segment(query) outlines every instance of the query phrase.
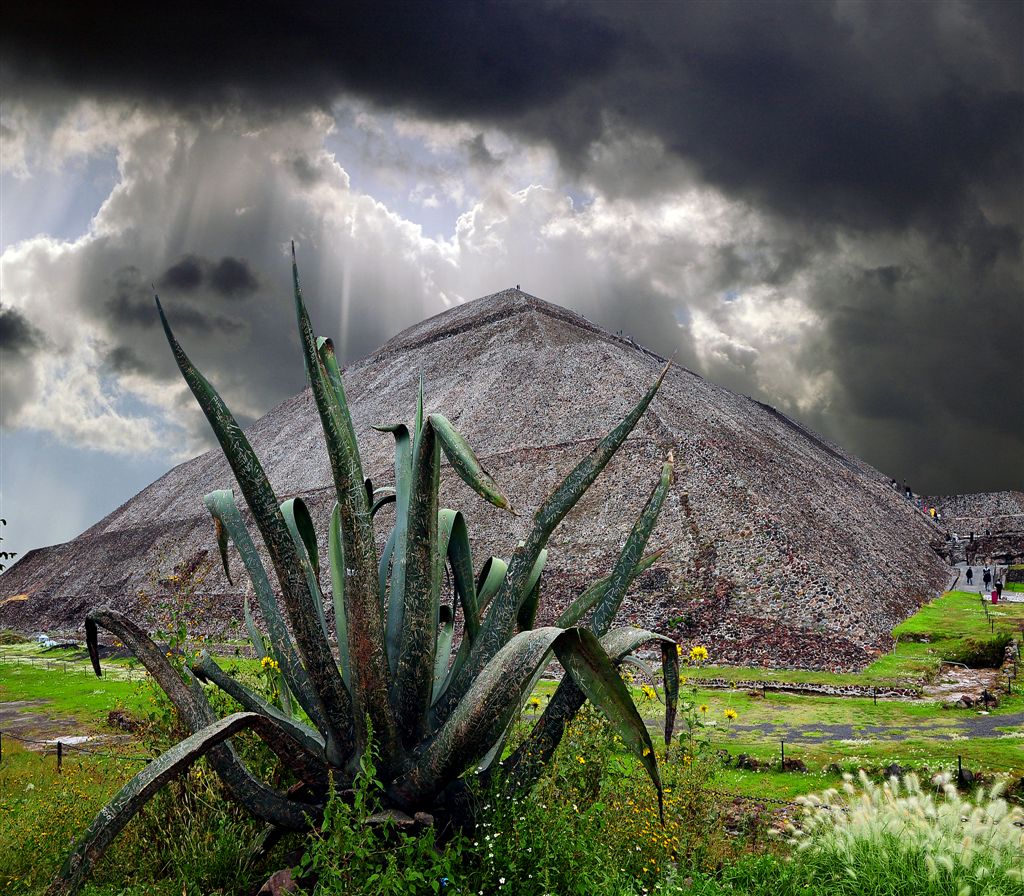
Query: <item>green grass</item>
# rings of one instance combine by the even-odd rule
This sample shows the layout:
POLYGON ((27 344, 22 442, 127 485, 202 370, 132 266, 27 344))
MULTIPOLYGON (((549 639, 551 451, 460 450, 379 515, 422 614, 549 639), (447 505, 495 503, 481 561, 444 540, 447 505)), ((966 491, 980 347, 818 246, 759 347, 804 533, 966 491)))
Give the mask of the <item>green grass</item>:
POLYGON ((45 700, 45 705, 29 708, 25 710, 73 719, 85 724, 99 724, 112 709, 121 708, 140 713, 145 709, 148 690, 141 682, 106 676, 97 678, 85 663, 71 663, 51 669, 33 664, 19 663, 1 663, 0 668, 0 701, 45 700))
POLYGON ((909 636, 916 637, 926 636, 934 640, 985 636, 993 632, 1019 633, 1024 622, 1024 604, 1001 604, 994 607, 990 605, 988 616, 977 594, 954 591, 945 594, 924 606, 914 615, 893 630, 895 637, 909 636), (994 625, 990 625, 989 616, 994 620, 994 625))

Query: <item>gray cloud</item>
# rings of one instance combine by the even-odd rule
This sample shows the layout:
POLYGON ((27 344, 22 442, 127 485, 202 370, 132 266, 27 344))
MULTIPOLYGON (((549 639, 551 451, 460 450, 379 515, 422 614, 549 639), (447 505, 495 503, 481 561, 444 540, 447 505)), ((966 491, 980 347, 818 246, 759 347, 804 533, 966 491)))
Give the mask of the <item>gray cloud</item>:
POLYGON ((250 268, 246 260, 227 256, 214 262, 189 253, 169 267, 161 276, 158 281, 161 287, 184 292, 193 292, 205 286, 222 296, 229 298, 239 298, 251 295, 259 286, 258 279, 250 268))
POLYGON ((0 380, 0 423, 8 424, 25 404, 32 399, 37 386, 33 363, 34 357, 42 351, 45 345, 45 336, 27 317, 16 308, 8 306, 0 306, 0 366, 4 370, 0 380))
POLYGON ((6 355, 23 356, 34 352, 43 346, 43 335, 23 314, 13 307, 0 307, 0 351, 6 355))

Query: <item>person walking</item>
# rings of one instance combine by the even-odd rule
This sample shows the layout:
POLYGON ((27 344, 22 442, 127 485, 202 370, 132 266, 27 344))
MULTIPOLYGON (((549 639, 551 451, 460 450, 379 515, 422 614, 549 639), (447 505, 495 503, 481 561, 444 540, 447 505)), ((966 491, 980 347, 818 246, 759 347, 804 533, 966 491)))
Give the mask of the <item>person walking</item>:
POLYGON ((983 575, 982 579, 985 590, 988 591, 990 587, 992 580, 991 573, 987 565, 983 570, 983 575))
POLYGON ((968 586, 973 586, 973 568, 969 565, 966 571, 966 581, 968 586))

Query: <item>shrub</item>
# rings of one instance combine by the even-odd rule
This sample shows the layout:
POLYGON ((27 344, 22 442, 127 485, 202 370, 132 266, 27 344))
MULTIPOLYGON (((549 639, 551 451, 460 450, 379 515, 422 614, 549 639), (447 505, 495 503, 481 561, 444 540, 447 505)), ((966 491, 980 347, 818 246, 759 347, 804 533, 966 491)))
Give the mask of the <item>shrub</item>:
POLYGON ((823 893, 883 892, 876 888, 880 880, 892 887, 884 892, 920 896, 947 894, 954 896, 989 896, 1024 892, 1024 812, 1003 800, 999 784, 990 790, 981 790, 972 798, 962 796, 948 781, 937 781, 937 793, 924 790, 916 776, 908 775, 902 783, 895 777, 878 786, 862 773, 858 789, 849 776, 842 791, 828 790, 820 797, 803 797, 803 816, 791 831, 799 862, 813 873, 823 893))
POLYGON ((967 638, 944 654, 944 659, 966 665, 972 668, 997 668, 1001 666, 1004 658, 1006 648, 1012 639, 1012 634, 1003 632, 990 637, 974 638, 967 638))

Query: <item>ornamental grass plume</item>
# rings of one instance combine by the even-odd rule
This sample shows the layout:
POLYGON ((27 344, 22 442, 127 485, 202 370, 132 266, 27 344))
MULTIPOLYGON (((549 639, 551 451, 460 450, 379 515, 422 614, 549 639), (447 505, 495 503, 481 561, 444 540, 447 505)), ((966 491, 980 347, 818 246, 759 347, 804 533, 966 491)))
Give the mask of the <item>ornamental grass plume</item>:
POLYGON ((826 879, 844 877, 849 881, 900 881, 900 892, 927 894, 954 893, 958 896, 979 896, 1024 892, 1024 809, 1010 806, 1002 796, 1002 784, 978 791, 973 797, 961 795, 945 776, 934 793, 924 790, 915 774, 907 775, 902 782, 894 776, 881 784, 874 784, 862 770, 858 788, 848 775, 841 791, 831 789, 818 796, 801 797, 802 818, 788 829, 801 861, 813 864, 826 879))

